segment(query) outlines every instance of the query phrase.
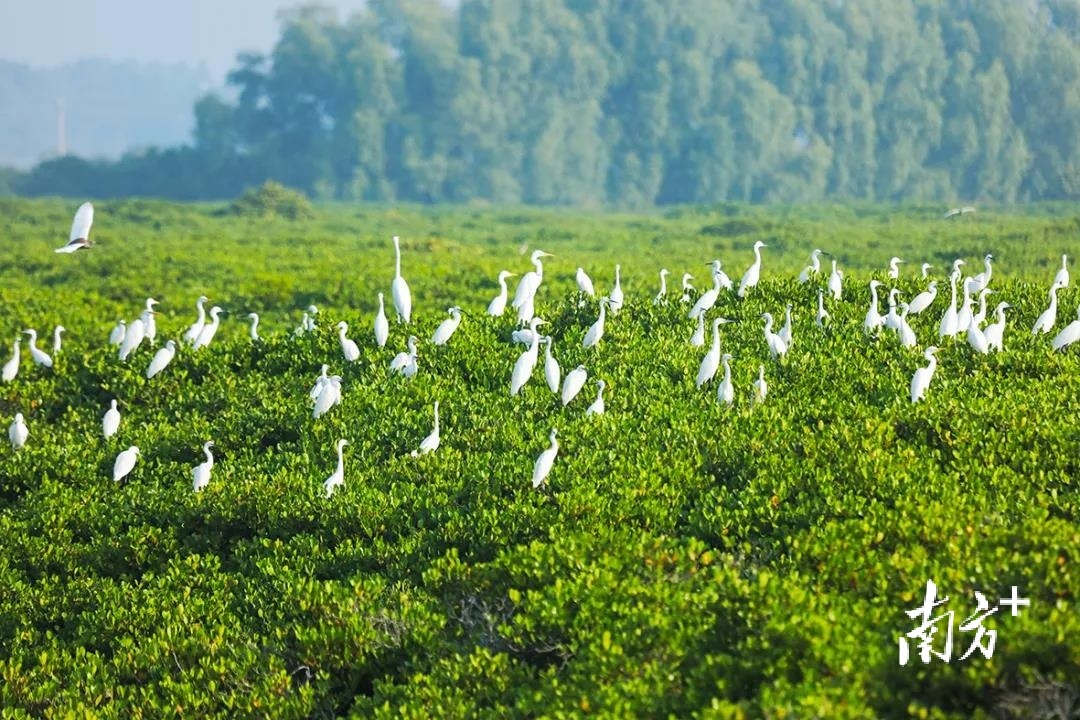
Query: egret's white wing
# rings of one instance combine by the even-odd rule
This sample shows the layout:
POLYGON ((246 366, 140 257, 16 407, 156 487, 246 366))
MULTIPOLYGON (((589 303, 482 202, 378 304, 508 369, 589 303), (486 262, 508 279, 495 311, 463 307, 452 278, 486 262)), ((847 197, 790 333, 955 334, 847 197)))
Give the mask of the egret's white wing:
POLYGON ((87 202, 79 207, 74 217, 68 242, 82 239, 83 240, 88 239, 93 219, 93 207, 91 203, 87 202))

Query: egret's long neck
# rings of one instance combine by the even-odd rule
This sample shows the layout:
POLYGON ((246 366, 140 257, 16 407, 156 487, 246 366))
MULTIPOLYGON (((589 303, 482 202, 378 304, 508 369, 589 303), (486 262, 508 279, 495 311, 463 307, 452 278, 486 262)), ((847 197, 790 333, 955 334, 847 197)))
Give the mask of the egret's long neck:
POLYGON ((871 286, 872 302, 874 309, 876 309, 879 303, 879 300, 876 286, 871 286))
MULTIPOLYGON (((1057 289, 1057 285, 1051 286, 1050 295, 1050 309, 1056 309, 1057 301, 1056 293, 1057 289)), ((31 347, 33 348, 34 337, 31 335, 31 347)))
POLYGON ((759 247, 755 246, 754 250, 755 256, 755 265, 760 266, 761 262, 761 256, 759 247))
POLYGON ((598 319, 598 322, 603 322, 606 316, 606 303, 600 303, 600 311, 598 319))
POLYGON ((205 322, 206 315, 203 302, 201 299, 197 303, 198 322, 205 322))
POLYGON ((337 447, 338 465, 338 472, 341 473, 343 472, 343 446, 339 443, 337 447))
POLYGON ((36 333, 31 333, 28 344, 31 351, 32 352, 36 350, 36 333))
POLYGON ((713 329, 713 346, 712 348, 713 352, 719 352, 720 341, 719 330, 719 324, 714 322, 713 329))
POLYGON ((721 283, 720 274, 718 270, 714 270, 712 275, 714 284, 714 289, 718 294, 721 289, 721 283))
POLYGON ((817 254, 812 254, 811 259, 811 265, 815 273, 820 272, 820 260, 817 254))
POLYGON ((538 257, 534 262, 535 270, 539 278, 543 279, 543 267, 541 258, 538 257))
POLYGON ((440 423, 439 410, 437 405, 434 412, 434 428, 435 432, 438 432, 440 427, 440 423))
POLYGON ((724 372, 724 381, 730 383, 731 376, 731 372, 729 362, 725 359, 723 360, 724 372))
POLYGON ((953 308, 955 308, 957 299, 956 296, 956 281, 955 276, 950 276, 951 300, 951 304, 953 308))
POLYGON ((664 274, 660 274, 660 295, 666 294, 666 278, 664 274))
POLYGON ((819 311, 823 311, 823 293, 819 292, 818 297, 818 307, 819 311))
POLYGON ((505 277, 500 275, 498 280, 501 290, 500 294, 504 296, 507 295, 508 291, 507 285, 505 277))
POLYGON ((213 466, 213 457, 208 447, 204 446, 203 450, 208 464, 213 466))

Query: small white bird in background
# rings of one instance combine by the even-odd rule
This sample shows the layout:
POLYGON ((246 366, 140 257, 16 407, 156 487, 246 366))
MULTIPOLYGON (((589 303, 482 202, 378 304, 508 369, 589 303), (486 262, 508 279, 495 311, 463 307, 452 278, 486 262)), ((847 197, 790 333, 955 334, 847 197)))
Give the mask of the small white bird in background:
POLYGON ((780 330, 778 334, 788 348, 792 346, 792 303, 787 303, 785 311, 786 320, 784 325, 780 330))
POLYGON ((613 315, 617 314, 622 308, 624 300, 624 294, 621 285, 621 279, 620 275, 621 267, 618 263, 615 267, 615 284, 608 296, 610 303, 610 308, 613 315))
POLYGON ((197 319, 182 336, 182 340, 192 345, 197 341, 205 325, 206 315, 204 307, 204 303, 208 301, 207 296, 201 294, 197 300, 197 311, 198 315, 197 319))
POLYGON ((698 299, 688 314, 688 318, 695 319, 704 314, 714 307, 720 292, 723 287, 719 260, 716 260, 711 263, 711 274, 713 281, 713 287, 703 293, 698 299))
POLYGON ((342 396, 342 388, 341 383, 343 379, 339 376, 335 375, 327 378, 318 395, 313 410, 313 418, 317 419, 324 415, 333 407, 340 404, 342 396))
POLYGON ((398 322, 403 322, 410 323, 412 302, 409 287, 401 273, 401 261, 400 240, 398 236, 393 236, 393 242, 395 253, 395 275, 391 287, 393 303, 398 317, 398 322))
POLYGON ((694 347, 702 347, 705 343, 705 313, 702 313, 697 316, 697 322, 695 330, 690 340, 690 344, 694 347))
POLYGON ((62 333, 66 332, 66 328, 60 324, 54 327, 52 350, 54 355, 60 351, 62 346, 62 339, 61 337, 62 333))
POLYGON ((130 474, 134 467, 141 450, 136 446, 132 446, 127 449, 119 453, 115 459, 113 471, 113 482, 120 482, 130 474))
POLYGON ((412 456, 424 455, 432 452, 438 449, 441 441, 440 430, 439 401, 434 401, 434 427, 432 431, 421 443, 418 450, 412 452, 412 456))
POLYGON ((660 270, 659 276, 660 278, 660 286, 658 294, 654 297, 654 304, 658 305, 666 302, 666 294, 667 290, 666 281, 666 277, 669 273, 668 269, 665 268, 660 270))
POLYGON ((545 379, 549 388, 553 393, 558 394, 560 389, 561 373, 561 369, 558 363, 552 354, 553 340, 553 336, 547 336, 544 340, 546 344, 544 369, 545 379))
POLYGON ((1056 351, 1064 350, 1068 346, 1077 342, 1080 338, 1080 307, 1078 307, 1077 314, 1077 319, 1070 323, 1055 336, 1051 344, 1052 348, 1056 351))
POLYGON ((972 206, 964 206, 957 208, 952 208, 944 213, 944 219, 951 219, 962 215, 974 213, 977 210, 972 206))
POLYGON ((891 279, 898 279, 900 273, 898 265, 906 262, 895 256, 890 259, 889 264, 888 277, 891 279))
POLYGON ((534 465, 532 480, 532 487, 535 489, 544 484, 551 470, 559 449, 559 444, 556 438, 557 434, 556 430, 552 429, 549 436, 550 446, 539 455, 534 465))
POLYGON ((828 282, 828 288, 834 300, 838 301, 842 299, 842 273, 837 267, 837 263, 835 259, 832 260, 832 270, 828 282))
POLYGON ((818 291, 818 308, 815 320, 817 326, 824 329, 825 325, 829 318, 829 314, 825 309, 823 299, 824 291, 820 289, 818 291))
POLYGON ((348 329, 348 325, 346 321, 341 321, 337 324, 340 345, 346 362, 356 362, 360 356, 360 352, 357 344, 346 336, 348 329))
POLYGON ((718 387, 718 391, 717 395, 718 401, 728 405, 732 405, 734 398, 734 393, 731 375, 730 361, 733 357, 729 354, 725 353, 721 359, 724 371, 723 378, 718 387))
POLYGON ((209 312, 211 320, 202 329, 193 346, 194 349, 200 349, 208 346, 214 337, 219 327, 220 321, 219 315, 224 311, 218 306, 213 306, 209 312))
POLYGON ((145 308, 141 318, 144 325, 144 333, 145 339, 149 342, 152 347, 155 344, 156 336, 156 321, 154 317, 155 313, 153 306, 160 303, 152 298, 147 298, 145 308))
POLYGON ((53 360, 48 354, 36 347, 37 334, 35 329, 28 329, 23 332, 31 337, 28 344, 33 362, 37 365, 49 368, 53 367, 53 360))
POLYGON ((765 400, 768 390, 767 382, 766 382, 764 374, 764 366, 759 364, 759 372, 758 379, 754 381, 753 385, 755 390, 755 399, 759 404, 765 400))
POLYGON ((520 354, 514 365, 512 372, 510 394, 515 397, 531 377, 538 360, 538 352, 540 336, 537 329, 540 324, 547 324, 541 318, 533 317, 530 322, 530 329, 533 334, 528 348, 520 354))
POLYGON ((595 346, 599 343, 603 336, 605 331, 605 308, 610 302, 609 298, 606 296, 600 299, 600 308, 598 318, 583 337, 582 346, 587 349, 595 346))
POLYGON ((103 436, 106 440, 117 433, 121 419, 117 406, 117 399, 111 400, 110 407, 103 416, 102 424, 103 432, 103 436))
POLYGON ((798 277, 798 282, 803 285, 819 273, 821 268, 820 255, 824 252, 819 249, 814 249, 811 254, 810 259, 810 264, 802 269, 798 277))
POLYGON ((908 307, 908 315, 916 315, 922 312, 932 305, 937 296, 938 285, 937 281, 931 281, 928 285, 928 289, 915 296, 908 307))
POLYGON ((157 351, 152 359, 150 364, 147 369, 146 376, 148 379, 153 377, 166 368, 172 361, 176 353, 176 343, 172 339, 166 342, 165 346, 157 351))
POLYGON ((956 289, 956 284, 960 277, 960 273, 959 269, 955 269, 950 276, 950 305, 943 314, 939 326, 939 338, 954 337, 958 331, 958 319, 956 289))
POLYGON ((89 236, 93 220, 94 209, 91 203, 85 201, 76 211, 71 228, 68 243, 62 247, 55 249, 54 253, 63 253, 68 254, 73 253, 80 249, 92 247, 92 243, 89 236))
POLYGON ((28 428, 25 423, 22 413, 16 413, 13 422, 9 428, 8 435, 13 449, 17 450, 23 447, 27 440, 29 433, 28 428))
POLYGON ((770 313, 763 313, 760 318, 765 319, 764 334, 772 359, 782 359, 788 350, 788 346, 778 334, 772 332, 773 318, 770 313))
POLYGON ((727 324, 733 322, 724 318, 714 318, 712 326, 712 344, 707 352, 700 365, 698 373, 696 377, 696 388, 699 388, 713 378, 719 366, 721 356, 720 349, 720 337, 719 328, 721 324, 727 324))
POLYGON ((400 352, 392 359, 390 366, 391 373, 398 373, 408 378, 415 376, 418 370, 417 360, 418 356, 417 349, 417 338, 414 336, 410 336, 407 341, 408 352, 400 352))
POLYGON ((587 370, 583 365, 579 365, 568 373, 564 379, 561 391, 561 402, 564 407, 570 403, 579 393, 583 387, 587 379, 587 370))
POLYGON ((320 375, 309 393, 310 400, 314 403, 318 398, 324 386, 329 380, 328 374, 329 366, 326 364, 322 364, 320 375))
POLYGON ((203 444, 202 450, 207 460, 193 468, 193 491, 200 492, 209 484, 211 477, 211 472, 214 465, 214 460, 209 448, 214 446, 213 441, 208 441, 203 444))
POLYGON ((1051 287, 1049 293, 1049 306, 1038 318, 1032 330, 1032 335, 1049 333, 1053 328, 1056 323, 1057 303, 1057 290, 1062 287, 1056 281, 1051 287))
POLYGON ((924 280, 929 277, 929 272, 933 267, 933 265, 929 263, 923 263, 921 267, 921 276, 924 280))
POLYGON ((309 315, 306 311, 302 313, 301 323, 295 329, 293 333, 293 337, 300 337, 306 334, 311 323, 309 315))
POLYGON ((761 249, 768 246, 763 242, 758 240, 754 245, 754 251, 755 259, 751 266, 745 272, 741 280, 737 295, 741 298, 744 298, 749 290, 758 284, 760 278, 761 262, 761 249))
POLYGON ((324 481, 324 487, 327 499, 331 497, 336 489, 344 485, 344 473, 343 450, 344 446, 350 443, 344 439, 339 439, 336 444, 337 464, 335 471, 324 481))
POLYGON ((505 311, 508 299, 508 288, 506 283, 506 279, 516 274, 503 270, 498 274, 498 282, 500 289, 499 293, 491 300, 487 308, 487 315, 494 317, 501 317, 505 311))
POLYGON ((924 357, 930 364, 926 367, 918 368, 913 375, 910 387, 911 402, 914 403, 923 398, 928 388, 937 366, 937 360, 935 354, 938 349, 936 346, 929 346, 924 352, 924 357))
POLYGON ((579 292, 589 297, 595 297, 595 292, 593 283, 591 279, 582 267, 578 267, 576 273, 576 281, 579 292))
POLYGON ((18 373, 21 359, 20 346, 21 342, 21 338, 17 337, 13 344, 13 353, 11 359, 5 364, 0 372, 0 377, 5 382, 10 382, 14 380, 18 373))
POLYGON ((863 329, 866 334, 876 334, 881 326, 885 323, 878 309, 879 301, 877 290, 881 283, 875 279, 870 281, 869 285, 871 296, 870 306, 864 318, 863 329))
POLYGON ((109 337, 109 345, 120 346, 126 335, 126 320, 121 319, 111 331, 109 337))
POLYGON ((697 291, 689 281, 694 277, 689 273, 685 273, 682 277, 682 288, 683 292, 679 302, 684 303, 688 303, 691 299, 691 293, 697 291))
POLYGON ((381 348, 385 347, 388 340, 389 332, 389 325, 384 306, 384 297, 383 293, 378 293, 378 310, 374 322, 374 334, 377 346, 381 348))
POLYGON ((304 332, 316 332, 317 327, 315 322, 315 318, 319 311, 315 305, 309 305, 303 319, 304 332))
POLYGON ((1005 310, 1011 307, 1007 302, 1000 302, 995 310, 996 316, 996 321, 985 328, 984 333, 989 349, 994 349, 1000 352, 1003 351, 1003 334, 1006 322, 1005 310))
POLYGON ((448 313, 451 317, 441 322, 434 333, 432 339, 432 343, 437 346, 445 345, 457 330, 461 322, 462 312, 460 307, 455 306, 448 309, 448 313))
POLYGON ((1062 259, 1061 267, 1057 272, 1055 276, 1054 283, 1059 285, 1063 288, 1069 287, 1070 283, 1070 276, 1067 262, 1067 255, 1063 254, 1062 259))
POLYGON ((258 327, 260 320, 259 314, 252 312, 247 315, 247 317, 251 322, 249 330, 250 339, 254 342, 260 341, 261 339, 258 333, 258 327))
POLYGON ((598 394, 596 399, 587 409, 585 413, 586 417, 594 415, 602 415, 605 411, 605 404, 603 394, 606 384, 604 380, 600 379, 597 380, 598 394))

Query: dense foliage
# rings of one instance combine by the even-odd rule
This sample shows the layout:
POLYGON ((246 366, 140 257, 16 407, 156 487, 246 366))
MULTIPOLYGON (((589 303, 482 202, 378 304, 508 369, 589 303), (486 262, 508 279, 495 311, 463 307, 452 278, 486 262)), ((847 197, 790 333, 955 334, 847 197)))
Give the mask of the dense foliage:
MULTIPOLYGON (((1063 250, 1074 251, 1080 220, 1061 207, 1025 216, 980 213, 951 223, 923 208, 681 209, 662 216, 330 208, 311 220, 235 217, 216 208, 133 201, 98 204, 94 249, 58 257, 73 207, 56 202, 0 201, 0 336, 63 322, 69 333, 51 372, 25 363, 15 382, 0 385, 0 418, 25 413, 31 436, 25 449, 0 449, 0 707, 15 716, 430 717, 574 715, 835 717, 1027 715, 1080 693, 1078 491, 1080 356, 1054 353, 1029 331, 1063 250), (890 255, 934 263, 938 275, 958 256, 973 264, 989 249, 1000 259, 992 285, 1013 305, 1002 354, 975 357, 964 342, 947 343, 925 403, 908 402, 908 379, 924 361, 886 336, 874 342, 860 332, 870 275, 880 277, 890 255), (538 302, 564 372, 580 362, 608 384, 606 415, 584 417, 595 388, 563 409, 537 374, 518 398, 509 396, 513 321, 484 315, 500 268, 523 272, 535 246, 551 252, 538 302), (737 278, 756 239, 767 241, 762 282, 743 303, 723 294, 716 311, 742 322, 724 327, 723 348, 734 355, 735 405, 719 406, 714 383, 695 391, 694 378, 704 349, 688 345, 693 326, 680 303, 653 306, 659 267, 706 277, 705 262, 717 255, 737 278), (1016 585, 1032 604, 1016 618, 1001 611, 984 624, 998 633, 993 659, 957 659, 973 638, 957 631, 953 662, 898 666, 897 638, 917 624, 903 612, 921 604, 926 580, 934 579, 960 622, 975 610, 974 590, 996 601, 1016 585), (159 299, 158 344, 188 327, 200 292, 230 312, 216 340, 202 352, 183 348, 162 375, 146 381, 147 348, 123 365, 105 339, 118 317, 134 318, 148 295, 159 299), (390 293, 392 234, 400 234, 415 305, 414 327, 393 325, 387 349, 376 348, 370 330, 377 292, 390 293), (827 304, 834 323, 825 333, 812 324, 817 283, 800 287, 793 278, 815 245, 831 250, 846 271, 844 300, 827 304), (575 267, 587 267, 601 292, 609 290, 619 262, 627 301, 596 350, 583 351, 580 339, 597 312, 573 293, 575 267), (768 360, 758 315, 794 302, 794 347, 782 366, 768 360), (324 361, 344 377, 344 403, 315 422, 306 396, 324 361), (563 443, 546 490, 533 491, 529 473, 553 426, 563 443), (421 337, 420 373, 411 380, 390 376, 387 365, 412 331, 421 337), (469 313, 447 347, 433 348, 427 339, 452 303, 469 313), (338 437, 347 437, 345 487, 328 500, 322 493, 338 437), (217 442, 212 482, 193 494, 190 475, 206 439, 217 442), (431 427, 434 400, 442 401, 442 445, 432 456, 409 456, 431 427), (344 364, 333 325, 347 319, 363 354, 356 364, 344 364), (113 458, 132 443, 143 453, 124 485, 110 480, 113 458), (100 419, 114 396, 124 417, 118 437, 102 440, 100 419), (300 311, 315 303, 319 331, 294 337, 300 311), (243 317, 262 312, 264 342, 251 343, 243 317), (750 401, 760 363, 771 389, 760 407, 750 401)), ((941 301, 913 323, 922 343, 935 339, 941 301)), ((1075 286, 1061 293, 1060 319, 1072 318, 1080 296, 1075 286)), ((898 285, 910 293, 923 285, 909 265, 898 285)))
POLYGON ((242 54, 230 76, 229 100, 210 94, 197 103, 194 144, 97 165, 70 158, 42 164, 20 181, 23 194, 160 195, 178 198, 230 198, 270 177, 319 198, 448 202, 479 200, 508 203, 635 206, 716 201, 801 201, 825 198, 954 200, 1075 199, 1080 193, 1080 108, 1074 90, 1080 65, 1080 4, 1075 0, 767 0, 535 0, 464 0, 449 10, 441 0, 372 0, 366 10, 341 22, 333 11, 312 6, 284 13, 281 37, 270 54, 242 54))

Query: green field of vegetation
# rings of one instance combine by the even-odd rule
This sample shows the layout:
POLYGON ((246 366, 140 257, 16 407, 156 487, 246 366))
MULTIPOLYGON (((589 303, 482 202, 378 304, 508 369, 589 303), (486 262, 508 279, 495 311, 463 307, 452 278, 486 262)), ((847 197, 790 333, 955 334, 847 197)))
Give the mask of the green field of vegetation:
POLYGON ((51 370, 33 365, 24 338, 20 373, 0 388, 2 426, 22 412, 30 435, 24 447, 0 449, 0 713, 5 717, 791 717, 1049 717, 1080 705, 1080 493, 1080 347, 1053 353, 1050 338, 1076 317, 1080 289, 1062 289, 1054 334, 1031 336, 1063 254, 1077 252, 1080 217, 1070 205, 986 210, 945 221, 938 206, 683 207, 642 215, 490 208, 294 207, 289 219, 269 204, 185 205, 139 200, 97 202, 92 249, 60 256, 77 202, 0 199, 0 362, 23 329, 36 328, 47 352, 57 323, 68 329, 51 370), (486 315, 500 269, 523 274, 534 249, 549 251, 536 307, 563 373, 584 364, 591 379, 565 408, 544 382, 544 354, 521 394, 510 396, 516 317, 486 315), (709 287, 709 262, 718 257, 736 284, 764 240, 761 282, 742 301, 726 290, 706 317, 737 320, 721 328, 722 350, 732 355, 733 405, 717 401, 717 377, 698 390, 694 381, 709 344, 694 348, 678 279, 689 271, 698 290, 709 287), (1010 303, 1002 353, 975 354, 964 339, 937 341, 954 258, 977 274, 988 251, 996 257, 990 303, 1010 303), (920 349, 902 348, 894 333, 863 334, 872 277, 913 296, 925 288, 923 261, 943 291, 929 310, 911 320, 920 349), (906 613, 922 605, 928 579, 955 614, 951 662, 899 659, 900 639, 921 623, 906 613), (600 307, 576 293, 575 270, 587 269, 601 294, 611 290, 617 263, 626 300, 596 348, 581 347, 600 307), (123 363, 107 337, 119 319, 135 320, 149 296, 157 300, 157 348, 142 347, 123 363), (829 269, 805 286, 795 280, 813 248, 830 251, 844 273, 843 300, 826 299, 828 327, 813 321, 829 269), (978 609, 976 591, 997 608, 1014 586, 1031 603, 1015 616, 1002 607, 982 624, 996 634, 992 657, 967 652, 977 635, 960 627, 978 609), (216 339, 200 351, 180 342, 202 293, 226 311, 216 339), (402 238, 402 273, 412 288, 413 323, 397 324, 390 301, 394 234, 402 238), (309 393, 324 363, 342 379, 342 403, 314 420, 309 393), (760 314, 781 318, 793 304, 793 346, 781 362, 770 358, 760 314), (923 402, 910 402, 909 383, 930 344, 940 345, 938 368, 923 402), (529 479, 553 428, 561 446, 545 485, 535 490, 529 479), (412 333, 419 338, 418 373, 409 380, 388 369, 412 333), (215 442, 212 481, 196 494, 191 478, 207 440, 215 442), (170 338, 180 345, 173 363, 151 380, 144 376, 154 351, 170 338), (454 304, 466 313, 447 345, 434 347, 430 336, 454 304), (428 455, 412 456, 431 428, 433 402, 441 403, 441 447, 428 455), (377 348, 371 328, 380 291, 386 295, 390 341, 377 348), (344 438, 344 486, 327 498, 322 483, 335 470, 337 439, 344 438), (142 453, 122 484, 112 481, 114 459, 131 445, 142 453), (344 361, 335 326, 344 319, 361 353, 356 363, 344 361), (117 435, 103 439, 101 419, 115 397, 122 417, 117 435), (586 417, 597 379, 605 380, 606 413, 586 417), (315 332, 294 334, 308 305, 318 306, 315 332), (667 304, 654 304, 661 267, 669 269, 667 304), (248 338, 249 312, 260 313, 261 342, 248 338), (769 387, 763 403, 753 400, 760 365, 769 387), (907 260, 895 282, 885 275, 893 254, 907 260))

